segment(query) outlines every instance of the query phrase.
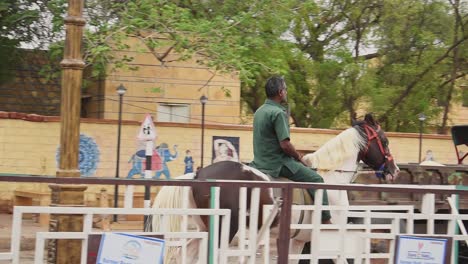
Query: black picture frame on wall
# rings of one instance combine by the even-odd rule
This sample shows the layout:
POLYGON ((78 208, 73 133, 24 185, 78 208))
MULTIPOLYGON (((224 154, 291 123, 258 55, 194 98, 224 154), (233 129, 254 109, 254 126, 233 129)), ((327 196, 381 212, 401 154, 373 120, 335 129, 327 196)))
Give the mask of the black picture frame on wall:
POLYGON ((212 141, 212 163, 215 163, 221 161, 227 160, 239 162, 240 161, 239 148, 240 141, 239 137, 216 136, 213 136, 212 141))

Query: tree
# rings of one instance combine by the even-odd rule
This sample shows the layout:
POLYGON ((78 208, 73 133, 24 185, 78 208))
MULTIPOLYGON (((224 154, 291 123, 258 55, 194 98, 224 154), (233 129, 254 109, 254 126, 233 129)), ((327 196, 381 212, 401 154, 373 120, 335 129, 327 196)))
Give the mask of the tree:
POLYGON ((0 83, 11 78, 11 67, 22 58, 16 50, 23 44, 33 44, 37 47, 43 47, 44 43, 49 40, 48 30, 44 30, 46 26, 44 22, 46 18, 44 15, 46 0, 42 1, 32 0, 2 0, 0 4, 0 83))
POLYGON ((293 1, 293 8, 291 12, 294 16, 291 26, 287 32, 289 41, 294 44, 293 51, 288 51, 293 56, 288 56, 285 61, 289 68, 286 74, 290 89, 288 95, 291 102, 292 118, 296 126, 317 127, 330 127, 348 111, 347 123, 350 123, 352 118, 356 115, 356 109, 363 96, 367 94, 374 83, 373 78, 373 71, 368 69, 365 57, 360 56, 362 48, 366 46, 372 28, 377 24, 381 6, 380 1, 329 1, 313 2, 293 1))
MULTIPOLYGON (((401 1, 387 2, 385 8, 392 11, 394 15, 386 14, 379 29, 380 38, 378 45, 382 62, 379 68, 379 88, 374 99, 374 105, 382 114, 382 118, 388 129, 400 131, 415 131, 417 127, 416 113, 423 112, 430 117, 437 120, 440 110, 438 106, 440 95, 445 93, 443 84, 450 78, 451 66, 450 58, 453 51, 466 44, 468 34, 464 33, 456 42, 450 37, 454 31, 453 25, 450 21, 453 14, 449 14, 447 2, 441 1, 415 1, 401 1), (378 104, 386 100, 387 104, 378 104)), ((463 77, 463 70, 459 67, 457 76, 463 77)))
MULTIPOLYGON (((215 72, 238 72, 241 80, 242 100, 253 113, 263 102, 265 97, 263 88, 266 79, 273 74, 284 76, 287 81, 292 121, 296 126, 329 128, 349 124, 363 109, 380 115, 386 131, 417 131, 417 113, 424 112, 442 133, 447 127, 451 103, 460 97, 455 87, 467 74, 468 38, 466 0, 341 0, 329 1, 263 0, 249 1, 219 0, 87 0, 86 5, 87 27, 84 40, 85 61, 94 76, 105 75, 110 64, 119 67, 131 67, 132 56, 115 57, 115 50, 128 50, 127 38, 137 38, 163 64, 174 59, 174 52, 178 54, 177 61, 195 57, 199 63, 209 66, 215 72)), ((62 43, 59 38, 63 28, 63 18, 67 0, 21 0, 22 5, 15 5, 13 0, 8 0, 6 6, 15 6, 0 18, 0 25, 13 25, 15 14, 23 14, 23 26, 9 28, 7 40, 15 42, 9 47, 17 47, 21 42, 38 38, 34 29, 40 26, 52 42, 49 47, 52 55, 61 59, 62 43), (47 11, 52 15, 38 18, 36 10, 47 11), (43 23, 46 17, 52 24, 43 23)), ((0 12, 7 10, 0 5, 0 12)))
MULTIPOLYGON (((445 91, 440 98, 443 106, 443 115, 441 124, 438 131, 440 133, 446 133, 447 127, 448 117, 455 91, 456 81, 464 77, 468 74, 468 45, 458 45, 458 43, 466 42, 468 31, 467 29, 468 25, 468 21, 466 12, 467 10, 462 11, 462 1, 458 0, 449 0, 452 9, 453 25, 452 36, 453 40, 451 42, 454 47, 452 50, 451 62, 449 62, 450 66, 450 74, 446 74, 443 81, 439 86, 441 90, 445 91), (447 86, 447 89, 442 89, 447 86)), ((467 3, 465 2, 465 8, 467 3)))
MULTIPOLYGON (((244 1, 224 1, 221 6, 218 1, 162 1, 142 0, 134 1, 88 0, 86 4, 87 28, 84 39, 84 55, 86 63, 93 68, 93 75, 105 74, 108 65, 112 64, 126 68, 133 58, 129 57, 117 58, 112 51, 128 49, 127 38, 137 38, 163 64, 174 60, 174 52, 178 54, 177 61, 195 57, 199 63, 207 65, 215 71, 238 71, 243 84, 251 84, 256 75, 261 71, 281 72, 280 60, 274 57, 268 58, 268 54, 279 52, 276 48, 286 43, 280 37, 287 29, 290 18, 289 0, 264 0, 252 2, 244 1), (272 47, 276 51, 269 51, 272 47)), ((53 27, 56 32, 64 29, 62 19, 66 1, 62 0, 50 0, 53 4, 53 27)), ((51 45, 52 53, 59 57, 63 43, 57 42, 51 45)))

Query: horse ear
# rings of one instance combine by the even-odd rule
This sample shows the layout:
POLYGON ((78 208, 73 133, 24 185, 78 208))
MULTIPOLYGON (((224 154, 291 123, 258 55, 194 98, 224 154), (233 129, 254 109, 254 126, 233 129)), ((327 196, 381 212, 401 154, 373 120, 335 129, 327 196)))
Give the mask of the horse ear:
POLYGON ((374 118, 372 114, 373 113, 369 113, 365 115, 364 121, 369 125, 374 126, 378 126, 378 123, 374 118))
POLYGON ((353 128, 355 126, 360 126, 365 123, 365 121, 357 120, 353 120, 352 123, 353 128))
POLYGON ((357 114, 355 113, 353 113, 351 120, 351 126, 353 126, 357 125, 358 120, 357 119, 357 114))
POLYGON ((354 113, 352 119, 351 124, 353 127, 356 126, 361 126, 366 123, 365 121, 361 120, 359 120, 356 113, 354 113))

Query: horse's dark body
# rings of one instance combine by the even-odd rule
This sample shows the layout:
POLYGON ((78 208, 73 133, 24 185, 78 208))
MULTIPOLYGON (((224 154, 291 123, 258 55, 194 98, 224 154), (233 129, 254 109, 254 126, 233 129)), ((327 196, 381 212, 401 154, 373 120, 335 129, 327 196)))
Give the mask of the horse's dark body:
MULTIPOLYGON (((206 167, 198 171, 194 179, 203 180, 230 180, 253 181, 265 181, 265 179, 260 177, 252 171, 248 170, 245 170, 245 165, 237 162, 229 161, 222 161, 206 167)), ((237 232, 239 217, 239 188, 220 187, 220 208, 227 208, 231 209, 231 224, 229 238, 230 242, 237 232)), ((192 189, 194 199, 198 208, 210 208, 210 188, 198 186, 192 189)), ((260 204, 273 204, 273 199, 268 194, 267 192, 261 192, 260 204)), ((208 217, 201 217, 206 227, 208 224, 208 217)), ((250 201, 250 188, 247 193, 247 201, 250 201)), ((261 220, 262 215, 262 211, 260 209, 259 216, 261 220)), ((247 210, 250 210, 250 204, 247 204, 247 210)))

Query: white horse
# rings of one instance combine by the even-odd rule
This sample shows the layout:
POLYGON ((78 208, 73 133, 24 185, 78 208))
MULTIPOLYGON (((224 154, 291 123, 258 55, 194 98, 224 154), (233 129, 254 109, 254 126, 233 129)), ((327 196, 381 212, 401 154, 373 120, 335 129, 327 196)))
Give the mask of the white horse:
MULTIPOLYGON (((323 177, 325 183, 336 184, 347 184, 351 182, 357 171, 358 163, 360 159, 387 179, 391 180, 397 177, 399 170, 389 151, 387 138, 384 133, 374 121, 366 116, 366 121, 342 132, 322 146, 318 151, 304 156, 302 161, 315 170, 323 177)), ((260 180, 269 181, 269 177, 258 170, 239 163, 225 161, 223 162, 215 163, 200 170, 197 175, 191 174, 185 175, 178 179, 215 179, 260 180)), ((231 219, 230 242, 238 230, 238 203, 239 191, 234 188, 221 188, 221 195, 220 200, 221 208, 231 208, 231 219)), ((167 186, 162 188, 155 199, 153 208, 182 208, 182 187, 172 186, 167 186)), ((190 192, 188 206, 190 208, 208 208, 209 188, 193 187, 190 192)), ((290 254, 299 254, 302 250, 304 244, 310 240, 310 230, 302 230, 291 239, 290 248, 290 254)), ((346 191, 328 190, 329 205, 349 205, 348 197, 346 191)), ((260 206, 274 203, 273 191, 266 190, 261 192, 260 199, 260 206)), ((201 231, 207 231, 208 219, 201 217, 192 217, 191 222, 201 231)), ((303 224, 311 223, 310 214, 305 214, 302 218, 298 212, 292 215, 292 223, 299 222, 300 217, 303 224)), ((180 217, 174 217, 170 219, 171 227, 170 231, 180 230, 180 217)), ((153 221, 153 231, 160 227, 159 218, 155 217, 153 221)), ((194 242, 188 251, 193 254, 196 250, 196 245, 194 242)), ((332 211, 332 222, 336 219, 340 219, 338 215, 332 211)), ((274 227, 271 232, 273 236, 277 234, 274 227)))

